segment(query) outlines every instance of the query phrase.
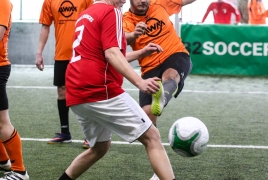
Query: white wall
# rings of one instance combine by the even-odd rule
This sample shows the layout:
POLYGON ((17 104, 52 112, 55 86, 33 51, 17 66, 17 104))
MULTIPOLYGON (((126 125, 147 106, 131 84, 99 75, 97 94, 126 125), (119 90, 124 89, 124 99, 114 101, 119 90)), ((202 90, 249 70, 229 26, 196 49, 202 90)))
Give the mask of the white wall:
MULTIPOLYGON (((189 5, 187 5, 183 7, 181 12, 178 16, 182 18, 182 22, 192 22, 194 23, 201 22, 203 17, 205 13, 207 8, 211 2, 218 1, 216 0, 196 0, 195 2, 189 5)), ((211 11, 210 13, 206 19, 205 23, 213 23, 214 21, 213 16, 211 11)), ((127 11, 129 8, 129 1, 127 1, 127 2, 123 7, 123 12, 127 11)), ((232 3, 236 6, 237 6, 238 0, 225 0, 232 3)), ((268 9, 268 0, 263 0, 266 9, 268 9)), ((171 18, 171 19, 173 22, 173 24, 175 19, 173 15, 171 18)), ((267 19, 267 24, 268 22, 268 17, 267 19)))
MULTIPOLYGON (((16 21, 21 19, 25 21, 30 21, 37 22, 39 18, 40 13, 43 2, 43 0, 10 0, 13 4, 13 10, 12 12, 13 20, 16 21), (22 9, 22 12, 19 10, 22 9), (22 6, 21 4, 22 1, 22 6)), ((179 15, 179 17, 182 17, 182 21, 185 22, 201 22, 204 14, 209 4, 216 0, 196 0, 195 2, 182 8, 182 12, 179 15)), ((207 18, 205 22, 208 23, 213 23, 213 18, 212 13, 210 13, 207 18)), ((126 4, 123 7, 123 12, 127 11, 129 8, 129 0, 127 0, 126 4)), ((263 1, 265 5, 266 9, 268 9, 268 0, 263 0, 263 1)), ((226 0, 233 3, 236 5, 238 1, 239 0, 226 0)), ((171 19, 174 23, 175 17, 176 16, 172 16, 171 19)), ((268 22, 268 17, 267 20, 268 22)))

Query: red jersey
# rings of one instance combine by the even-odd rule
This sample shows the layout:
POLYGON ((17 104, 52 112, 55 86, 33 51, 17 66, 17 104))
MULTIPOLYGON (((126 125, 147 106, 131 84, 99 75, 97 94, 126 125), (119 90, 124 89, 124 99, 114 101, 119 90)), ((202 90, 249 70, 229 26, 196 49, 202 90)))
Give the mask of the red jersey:
POLYGON ((0 25, 5 27, 6 29, 6 30, 2 38, 1 40, 0 38, 0 66, 5 66, 10 64, 10 62, 8 58, 8 42, 9 34, 11 26, 12 21, 11 18, 12 5, 10 1, 11 0, 1 0, 0 11, 0 25))
POLYGON ((66 70, 66 96, 67 106, 69 106, 91 102, 106 100, 118 96, 125 91, 122 89, 123 77, 113 66, 109 64, 105 58, 104 50, 114 47, 118 47, 125 56, 126 50, 126 40, 122 25, 122 14, 120 10, 111 5, 100 2, 96 2, 89 8, 82 12, 75 25, 75 32, 73 46, 73 53, 72 58, 66 70))
POLYGON ((211 10, 213 13, 214 19, 214 23, 217 24, 231 24, 231 17, 232 13, 236 15, 236 22, 239 23, 240 21, 240 14, 238 10, 231 4, 227 2, 221 1, 223 2, 212 2, 207 9, 207 10, 202 20, 202 22, 204 22, 211 10))

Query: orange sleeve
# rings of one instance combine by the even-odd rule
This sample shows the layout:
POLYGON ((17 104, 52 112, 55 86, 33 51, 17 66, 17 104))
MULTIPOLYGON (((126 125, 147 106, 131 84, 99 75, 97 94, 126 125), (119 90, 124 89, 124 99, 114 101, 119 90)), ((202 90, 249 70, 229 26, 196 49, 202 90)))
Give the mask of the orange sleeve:
POLYGON ((5 26, 7 29, 8 27, 11 13, 10 3, 9 0, 1 0, 0 13, 0 25, 5 26))
POLYGON ((94 1, 92 0, 86 0, 87 8, 91 6, 92 5, 94 1))
POLYGON ((156 4, 160 4, 165 8, 169 15, 171 15, 176 14, 180 12, 182 7, 182 0, 156 0, 155 3, 156 4))
POLYGON ((44 24, 50 26, 52 23, 54 19, 53 16, 51 8, 51 0, 45 0, 42 7, 40 16, 39 21, 40 24, 44 24))
POLYGON ((123 27, 125 32, 133 32, 135 29, 135 24, 137 23, 133 22, 134 21, 130 18, 129 17, 129 12, 125 12, 127 13, 124 13, 123 18, 123 27))
POLYGON ((266 10, 264 14, 265 14, 265 17, 268 17, 268 10, 266 10))
POLYGON ((264 17, 265 17, 265 12, 261 12, 261 8, 265 8, 263 6, 263 4, 257 2, 257 0, 252 0, 252 4, 251 8, 252 12, 252 16, 256 19, 260 19, 264 17))

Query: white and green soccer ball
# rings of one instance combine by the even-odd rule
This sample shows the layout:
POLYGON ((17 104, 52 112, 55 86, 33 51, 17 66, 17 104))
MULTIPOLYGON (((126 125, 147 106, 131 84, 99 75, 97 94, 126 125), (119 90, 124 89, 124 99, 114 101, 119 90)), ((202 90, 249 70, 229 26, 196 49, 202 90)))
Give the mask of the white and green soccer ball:
POLYGON ((205 124, 200 120, 194 117, 183 117, 183 118, 176 120, 171 127, 169 131, 169 142, 172 149, 178 154, 185 157, 193 157, 198 155, 202 153, 207 147, 207 146, 209 139, 209 135, 208 130, 205 124))

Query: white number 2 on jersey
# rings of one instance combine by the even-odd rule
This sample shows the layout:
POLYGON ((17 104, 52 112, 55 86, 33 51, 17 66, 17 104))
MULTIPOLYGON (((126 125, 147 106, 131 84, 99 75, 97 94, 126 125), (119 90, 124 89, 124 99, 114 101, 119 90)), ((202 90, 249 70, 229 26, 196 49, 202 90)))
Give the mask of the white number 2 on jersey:
POLYGON ((72 63, 80 60, 81 59, 81 55, 77 56, 75 56, 75 51, 74 49, 79 46, 82 39, 82 37, 84 29, 84 25, 77 27, 75 31, 75 32, 79 31, 79 34, 73 43, 72 47, 73 51, 72 56, 70 63, 72 63))

